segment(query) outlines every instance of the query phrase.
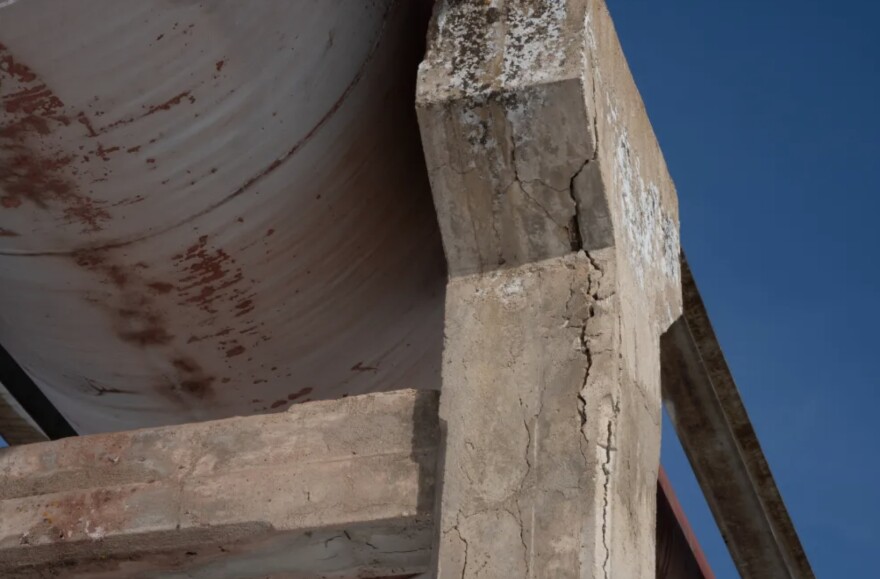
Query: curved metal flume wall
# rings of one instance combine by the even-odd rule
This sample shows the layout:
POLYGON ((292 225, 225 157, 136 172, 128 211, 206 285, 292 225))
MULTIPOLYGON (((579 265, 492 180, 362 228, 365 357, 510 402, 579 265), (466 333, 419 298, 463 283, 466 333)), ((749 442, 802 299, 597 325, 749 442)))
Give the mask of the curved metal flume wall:
POLYGON ((414 78, 425 26, 423 3, 386 0, 356 3, 153 0, 134 3, 99 0, 71 3, 32 0, 5 5, 0 14, 0 341, 81 434, 280 410, 300 401, 406 387, 439 388, 444 266, 412 106, 414 78))

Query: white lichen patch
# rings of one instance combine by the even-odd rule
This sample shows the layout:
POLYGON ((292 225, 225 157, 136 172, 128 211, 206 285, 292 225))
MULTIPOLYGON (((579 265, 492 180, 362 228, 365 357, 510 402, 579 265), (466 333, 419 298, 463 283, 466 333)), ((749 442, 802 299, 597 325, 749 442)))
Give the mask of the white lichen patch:
POLYGON ((677 283, 680 277, 679 252, 679 235, 676 219, 662 210, 660 190, 656 184, 645 180, 642 175, 640 159, 633 153, 627 129, 618 124, 618 112, 606 94, 607 108, 606 121, 615 128, 616 138, 614 153, 613 180, 614 191, 620 195, 623 213, 623 224, 627 237, 633 269, 640 286, 644 287, 646 271, 651 268, 657 268, 664 277, 677 283))
POLYGON ((478 2, 456 2, 445 0, 437 11, 436 31, 426 58, 420 66, 420 77, 430 77, 429 70, 442 71, 440 76, 434 75, 433 87, 437 90, 471 96, 488 95, 501 88, 552 80, 556 78, 566 59, 565 36, 568 0, 486 0, 478 2))
POLYGON ((567 0, 540 0, 528 2, 509 2, 507 17, 507 30, 502 65, 502 81, 506 84, 514 84, 522 75, 524 71, 528 71, 530 82, 540 81, 554 76, 563 63, 565 55, 563 47, 563 32, 567 15, 566 8, 567 0))
POLYGON ((524 286, 521 278, 517 277, 505 283, 500 287, 499 292, 502 301, 506 303, 506 302, 515 297, 521 296, 524 292, 524 286))
POLYGON ((436 36, 432 43, 432 47, 420 67, 420 75, 424 75, 430 69, 442 69, 444 73, 443 83, 444 89, 472 95, 482 92, 487 78, 490 61, 498 49, 492 31, 496 23, 502 0, 491 0, 487 2, 453 2, 446 0, 438 10, 436 36))
MULTIPOLYGON (((633 151, 628 134, 611 94, 605 92, 605 120, 614 133, 614 151, 612 184, 614 193, 620 195, 623 213, 623 223, 630 251, 630 261, 639 284, 644 287, 646 271, 653 268, 658 269, 664 278, 678 285, 680 278, 680 242, 677 218, 662 209, 661 193, 657 185, 643 177, 639 158, 633 151)), ((598 42, 594 27, 592 12, 588 10, 584 22, 586 41, 592 67, 594 86, 602 85, 603 80, 598 59, 598 42)))

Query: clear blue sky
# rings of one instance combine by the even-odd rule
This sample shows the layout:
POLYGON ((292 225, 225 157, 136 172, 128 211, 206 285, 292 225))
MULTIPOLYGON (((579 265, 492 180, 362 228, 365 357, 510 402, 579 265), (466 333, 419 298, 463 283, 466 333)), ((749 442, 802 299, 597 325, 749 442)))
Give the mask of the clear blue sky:
MULTIPOLYGON (((715 327, 781 490, 819 578, 878 577, 876 548, 880 541, 880 391, 877 376, 880 282, 880 64, 880 2, 867 0, 775 0, 771 1, 608 0, 619 34, 676 184, 680 200, 683 242, 715 327)), ((671 430, 664 431, 664 462, 719 579, 737 578, 671 430)))

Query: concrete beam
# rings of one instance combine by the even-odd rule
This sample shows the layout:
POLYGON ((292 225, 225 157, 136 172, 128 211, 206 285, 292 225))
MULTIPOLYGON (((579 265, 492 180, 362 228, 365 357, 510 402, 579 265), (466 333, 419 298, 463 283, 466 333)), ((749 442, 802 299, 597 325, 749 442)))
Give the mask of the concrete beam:
POLYGON ((684 299, 684 314, 661 338, 664 401, 672 422, 742 579, 813 579, 814 575, 771 472, 710 322, 703 302, 686 261, 682 258, 682 280, 684 299))
POLYGON ((369 577, 410 575, 428 570, 432 541, 435 462, 438 444, 437 393, 404 391, 298 405, 283 413, 77 438, 5 449, 0 454, 0 577, 150 578, 369 577))
POLYGON ((653 577, 660 424, 659 336, 681 312, 677 203, 675 191, 626 63, 604 2, 597 0, 442 0, 437 3, 418 82, 417 105, 425 153, 451 278, 447 290, 441 417, 447 428, 437 563, 440 578, 517 577, 653 577))

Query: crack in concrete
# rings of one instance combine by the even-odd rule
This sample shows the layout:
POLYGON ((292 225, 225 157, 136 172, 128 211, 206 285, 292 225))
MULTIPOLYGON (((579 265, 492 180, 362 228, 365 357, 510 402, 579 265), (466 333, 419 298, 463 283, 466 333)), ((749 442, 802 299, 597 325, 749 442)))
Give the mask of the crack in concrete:
MULTIPOLYGON (((578 409, 581 420, 582 441, 580 447, 585 461, 589 460, 584 446, 589 446, 587 428, 587 388, 590 381, 594 353, 591 344, 591 338, 587 333, 589 322, 596 317, 595 306, 613 295, 601 298, 601 282, 604 272, 599 262, 587 252, 583 251, 590 264, 589 277, 591 302, 587 314, 580 326, 579 343, 581 353, 586 357, 582 387, 578 395, 578 409)), ((612 414, 606 425, 606 438, 604 448, 604 459, 601 465, 603 479, 602 486, 601 542, 604 553, 602 568, 604 579, 610 579, 610 570, 611 556, 609 532, 610 499, 614 435, 618 416, 620 412, 620 402, 612 398, 612 414)), ((569 302, 573 295, 574 290, 570 288, 569 302)), ((597 445, 603 449, 602 443, 597 441, 597 445)))
MULTIPOLYGON (((521 495, 532 471, 532 461, 529 455, 530 451, 535 453, 535 457, 537 460, 537 419, 543 406, 543 390, 542 388, 541 401, 538 412, 533 418, 535 431, 534 436, 529 426, 528 421, 525 415, 526 408, 521 397, 519 397, 519 401, 523 414, 523 422, 527 435, 527 443, 525 451, 525 458, 527 469, 519 486, 521 495)), ((526 543, 524 533, 525 528, 522 510, 518 496, 515 501, 519 515, 517 516, 511 513, 517 521, 519 525, 521 542, 523 546, 524 560, 526 572, 526 577, 530 577, 529 572, 533 555, 533 549, 529 549, 526 543)), ((532 547, 533 547, 534 531, 535 508, 533 503, 531 510, 531 519, 532 547)))
POLYGON ((598 153, 598 148, 593 152, 593 157, 585 160, 582 164, 574 173, 570 179, 569 183, 568 192, 574 205, 574 213, 568 226, 567 227, 572 251, 577 251, 584 248, 582 235, 580 231, 581 217, 580 203, 575 192, 575 181, 583 171, 593 160, 597 159, 598 153))
POLYGON ((464 560, 461 572, 461 579, 465 579, 468 562, 468 557, 469 545, 467 541, 463 536, 459 528, 458 523, 454 528, 460 540, 464 545, 464 560))
POLYGON ((522 514, 518 498, 515 502, 517 506, 518 515, 512 512, 509 508, 503 509, 517 521, 519 528, 519 534, 523 550, 523 557, 525 569, 525 577, 527 578, 531 576, 529 571, 531 567, 530 552, 525 540, 522 514))
POLYGON ((602 470, 604 478, 603 485, 603 498, 602 529, 601 533, 603 547, 605 551, 605 558, 603 562, 603 572, 605 579, 610 579, 609 569, 611 554, 608 537, 608 532, 609 498, 611 477, 612 450, 614 435, 614 429, 620 410, 620 406, 619 401, 612 401, 612 416, 609 420, 607 426, 607 438, 605 450, 605 460, 602 466, 602 470))
POLYGON ((519 486, 522 489, 531 472, 532 466, 529 456, 529 452, 532 447, 532 433, 525 415, 525 406, 521 397, 519 397, 519 401, 521 408, 523 411, 523 422, 527 436, 527 443, 525 453, 525 458, 527 469, 519 486))

